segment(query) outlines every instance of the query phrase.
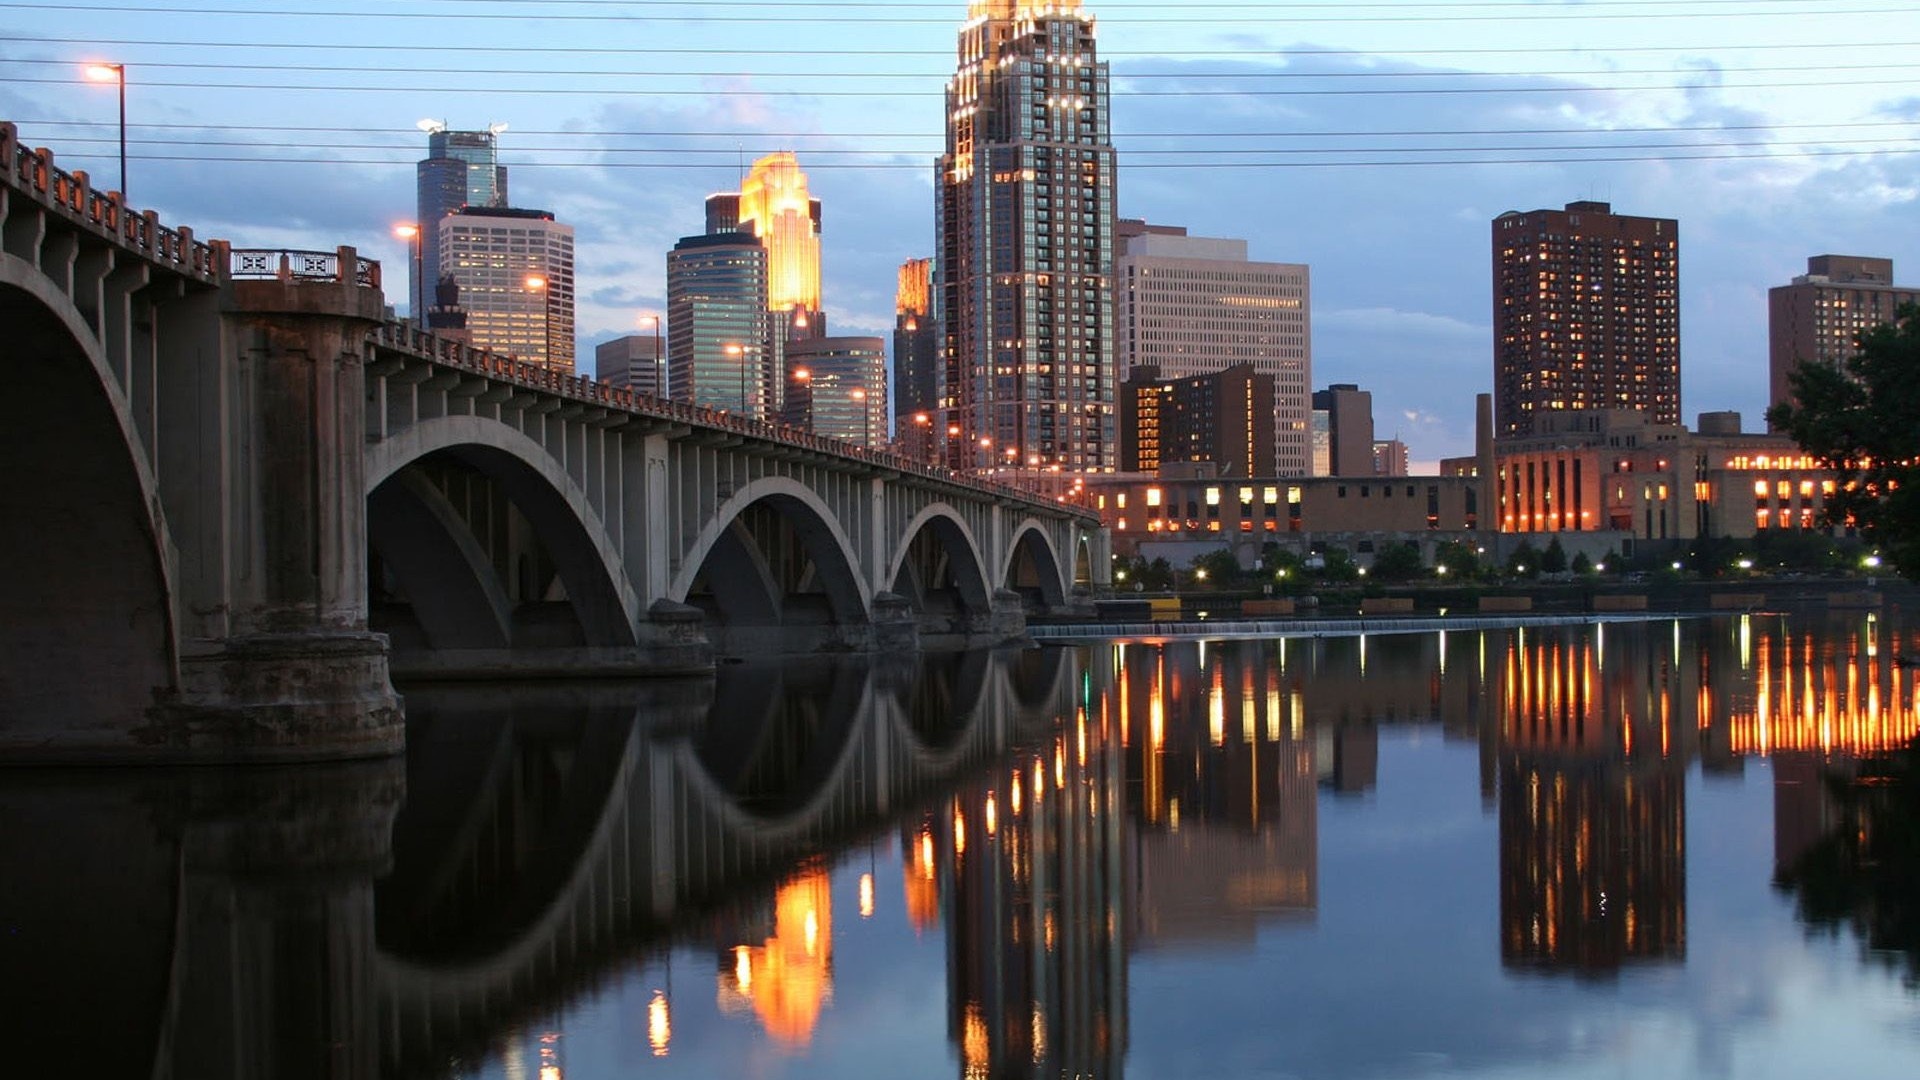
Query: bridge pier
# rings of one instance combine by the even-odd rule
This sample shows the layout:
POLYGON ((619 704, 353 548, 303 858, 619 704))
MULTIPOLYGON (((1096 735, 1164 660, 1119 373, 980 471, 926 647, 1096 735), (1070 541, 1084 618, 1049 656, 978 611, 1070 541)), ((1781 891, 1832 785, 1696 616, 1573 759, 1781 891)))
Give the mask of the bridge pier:
POLYGON ((350 247, 330 256, 308 256, 316 265, 295 269, 284 255, 274 278, 229 279, 222 298, 225 340, 215 372, 203 372, 201 383, 222 421, 218 441, 209 445, 203 429, 178 433, 193 443, 171 454, 204 483, 222 483, 228 497, 170 508, 202 538, 218 538, 222 564, 183 583, 183 608, 199 617, 182 632, 178 689, 154 709, 140 739, 193 760, 317 760, 395 754, 405 746, 400 704, 389 682, 387 640, 367 628, 364 369, 368 336, 382 318, 381 293, 359 281, 361 262, 350 247))

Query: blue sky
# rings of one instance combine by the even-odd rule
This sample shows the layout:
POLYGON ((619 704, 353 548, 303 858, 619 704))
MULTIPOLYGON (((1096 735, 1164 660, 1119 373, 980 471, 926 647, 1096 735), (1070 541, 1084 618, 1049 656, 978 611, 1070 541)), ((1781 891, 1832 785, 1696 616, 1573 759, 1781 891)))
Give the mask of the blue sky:
MULTIPOLYGON (((1603 198, 1619 212, 1679 218, 1682 251, 1683 411, 1737 408, 1756 426, 1766 397, 1766 290, 1804 271, 1806 256, 1831 252, 1893 257, 1903 282, 1920 281, 1914 212, 1920 186, 1920 7, 1891 0, 1669 0, 1195 3, 1092 2, 1103 57, 1113 64, 1121 213, 1250 241, 1253 257, 1313 267, 1314 385, 1356 381, 1374 392, 1378 432, 1407 439, 1418 462, 1469 450, 1473 394, 1491 388, 1489 221, 1498 213, 1603 198)), ((87 167, 108 187, 115 177, 113 90, 79 81, 79 62, 107 58, 130 66, 131 193, 168 220, 243 246, 356 247, 399 267, 407 255, 389 229, 411 216, 421 117, 474 128, 499 120, 515 204, 552 209, 579 231, 580 334, 589 342, 638 329, 639 315, 662 307, 665 250, 701 225, 700 199, 737 183, 740 160, 793 148, 825 205, 825 304, 837 333, 889 330, 895 266, 931 252, 942 95, 965 0, 733 4, 590 0, 188 0, 115 4, 0 4, 0 114, 69 168, 87 167)))

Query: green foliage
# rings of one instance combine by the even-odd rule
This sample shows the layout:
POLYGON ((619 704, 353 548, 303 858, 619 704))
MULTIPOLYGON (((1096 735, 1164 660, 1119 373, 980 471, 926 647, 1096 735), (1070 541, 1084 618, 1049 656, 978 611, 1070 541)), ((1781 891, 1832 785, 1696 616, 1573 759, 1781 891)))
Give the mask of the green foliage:
POLYGON ((1567 554, 1559 536, 1554 536, 1546 549, 1542 552, 1538 561, 1540 572, 1548 574, 1559 574, 1567 572, 1569 566, 1567 554))
POLYGON ((1371 571, 1371 575, 1382 581, 1396 583, 1410 581, 1422 573, 1424 566, 1418 547, 1411 543, 1397 542, 1385 545, 1376 552, 1371 571))
POLYGON ((1835 364, 1802 363, 1788 375, 1794 401, 1775 406, 1767 414, 1770 424, 1791 436, 1800 447, 1832 464, 1840 476, 1839 490, 1825 502, 1830 523, 1843 523, 1850 514, 1867 538, 1880 547, 1895 570, 1909 579, 1920 579, 1920 422, 1920 307, 1903 305, 1895 321, 1862 333, 1857 354, 1835 364))
POLYGON ((1345 548, 1332 547, 1322 555, 1326 566, 1318 573, 1322 579, 1329 582, 1348 583, 1358 580, 1359 568, 1345 548))
POLYGON ((1171 587, 1172 571, 1166 558, 1159 558, 1149 561, 1135 555, 1117 560, 1114 569, 1114 586, 1117 591, 1126 592, 1135 591, 1136 584, 1140 591, 1166 591, 1171 587))
POLYGON ((1593 562, 1583 550, 1575 554, 1569 567, 1573 573, 1583 577, 1592 575, 1595 571, 1593 562))
POLYGON ((1206 589, 1225 589, 1237 586, 1245 575, 1234 553, 1226 548, 1200 554, 1191 560, 1194 587, 1206 589))
POLYGON ((1446 567, 1446 573, 1442 576, 1450 580, 1470 581, 1482 576, 1484 569, 1479 554, 1474 546, 1456 541, 1447 541, 1438 546, 1435 553, 1435 568, 1446 567))
POLYGON ((1509 575, 1530 579, 1535 577, 1540 573, 1541 553, 1526 540, 1522 540, 1516 548, 1511 552, 1507 561, 1506 571, 1509 575))

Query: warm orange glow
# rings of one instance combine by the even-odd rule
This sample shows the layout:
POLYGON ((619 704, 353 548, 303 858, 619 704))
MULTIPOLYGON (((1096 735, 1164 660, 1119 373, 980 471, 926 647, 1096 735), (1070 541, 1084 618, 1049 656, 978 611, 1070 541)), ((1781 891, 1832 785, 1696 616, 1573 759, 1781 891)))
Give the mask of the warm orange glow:
POLYGON ((124 77, 124 66, 120 64, 99 62, 90 64, 84 66, 83 73, 87 79, 99 82, 121 82, 124 77))
POLYGON ((810 381, 812 374, 809 368, 799 368, 794 371, 793 376, 796 380, 803 382, 810 381))
POLYGON ((913 868, 904 875, 905 904, 910 922, 918 933, 934 926, 938 916, 938 898, 933 838, 930 831, 923 831, 913 847, 913 868))
POLYGON ((906 261, 899 269, 896 299, 896 314, 904 316, 925 316, 931 309, 931 285, 932 259, 914 259, 906 261))
POLYGON ((750 229, 767 250, 769 282, 768 300, 771 310, 817 311, 820 307, 820 237, 811 215, 808 180, 791 151, 780 151, 756 160, 740 192, 739 217, 742 230, 750 229))
POLYGON ((1880 753, 1900 748, 1920 733, 1920 712, 1913 704, 1914 687, 1907 671, 1891 663, 1856 638, 1817 651, 1812 634, 1803 635, 1798 643, 1786 632, 1757 633, 1754 647, 1755 693, 1752 706, 1736 706, 1729 717, 1728 745, 1733 753, 1767 755, 1784 751, 1857 754, 1880 753))
POLYGON ((664 993, 656 988, 648 1007, 648 1040, 654 1057, 667 1056, 671 1039, 671 1027, 669 1005, 664 993))
POLYGON ((538 291, 545 290, 548 285, 548 281, 544 276, 538 275, 528 275, 524 280, 525 287, 531 290, 538 291))
POLYGON ((398 238, 411 241, 420 235, 420 227, 411 223, 402 223, 394 226, 393 235, 398 238))
POLYGON ((831 1000, 832 939, 830 882, 823 867, 810 864, 776 890, 774 932, 761 946, 736 946, 734 972, 721 978, 720 1005, 731 1012, 747 1004, 775 1042, 797 1047, 809 1044, 824 1005, 831 1000))
POLYGON ((875 891, 874 874, 866 873, 859 878, 859 913, 862 918, 871 918, 875 911, 875 891))

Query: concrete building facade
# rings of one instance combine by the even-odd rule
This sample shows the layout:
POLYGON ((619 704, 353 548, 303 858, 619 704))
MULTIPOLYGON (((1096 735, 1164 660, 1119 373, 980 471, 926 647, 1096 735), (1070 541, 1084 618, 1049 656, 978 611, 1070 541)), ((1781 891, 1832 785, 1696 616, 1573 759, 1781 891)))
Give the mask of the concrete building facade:
POLYGON ((595 379, 606 384, 656 396, 665 396, 666 378, 664 343, 661 335, 656 334, 628 335, 597 345, 595 352, 595 379))
POLYGON ((459 305, 465 314, 468 339, 475 347, 508 354, 559 372, 572 373, 575 366, 575 283, 573 227, 557 222, 551 212, 541 210, 468 206, 440 219, 438 239, 442 274, 455 279, 459 305))
POLYGON ((1614 215, 1608 203, 1584 201, 1567 204, 1564 210, 1508 211, 1492 221, 1494 379, 1497 432, 1501 437, 1530 435, 1541 429, 1547 413, 1599 409, 1632 409, 1647 413, 1655 424, 1679 425, 1681 413, 1681 377, 1678 224, 1674 219, 1614 215))
POLYGON ((1143 367, 1157 370, 1161 378, 1179 380, 1245 364, 1271 380, 1274 471, 1283 475, 1305 475, 1311 471, 1310 399, 1311 375, 1310 274, 1306 265, 1251 261, 1245 240, 1192 237, 1181 231, 1131 221, 1119 245, 1115 276, 1121 377, 1143 367))

